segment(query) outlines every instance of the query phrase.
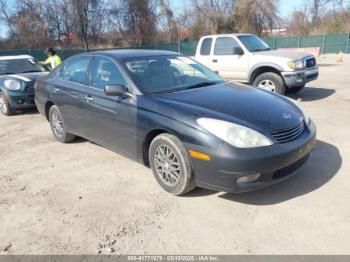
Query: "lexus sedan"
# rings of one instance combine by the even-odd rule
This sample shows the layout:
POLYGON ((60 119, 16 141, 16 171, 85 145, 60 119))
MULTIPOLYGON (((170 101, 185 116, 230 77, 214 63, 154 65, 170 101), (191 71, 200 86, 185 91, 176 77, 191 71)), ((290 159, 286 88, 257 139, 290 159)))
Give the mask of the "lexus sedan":
POLYGON ((166 51, 126 50, 86 53, 71 57, 49 75, 38 79, 36 86, 35 101, 40 112, 50 123, 54 137, 59 141, 64 143, 72 141, 78 135, 150 167, 158 183, 167 191, 175 195, 185 194, 197 186, 224 192, 244 192, 266 187, 289 177, 306 162, 315 141, 316 129, 314 124, 307 115, 294 101, 271 92, 224 81, 221 77, 197 62, 180 54, 166 51))
POLYGON ((40 65, 32 56, 26 55, 19 55, 17 56, 4 56, 0 57, 0 112, 5 115, 12 115, 18 110, 26 109, 35 107, 34 98, 34 84, 36 79, 40 76, 46 75, 48 71, 47 67, 40 65))

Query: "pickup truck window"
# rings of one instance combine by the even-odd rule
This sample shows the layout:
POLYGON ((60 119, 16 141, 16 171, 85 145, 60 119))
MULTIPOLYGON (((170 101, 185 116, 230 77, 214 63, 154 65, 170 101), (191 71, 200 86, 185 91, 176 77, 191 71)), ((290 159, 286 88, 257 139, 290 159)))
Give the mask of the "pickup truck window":
POLYGON ((238 36, 239 39, 247 49, 251 52, 266 51, 271 49, 263 40, 258 37, 254 35, 241 35, 243 36, 238 36))
POLYGON ((205 56, 210 54, 210 52, 212 44, 212 38, 205 38, 202 42, 201 48, 200 51, 200 55, 205 56))
POLYGON ((234 48, 236 47, 240 47, 238 43, 231 37, 220 37, 216 39, 216 41, 214 49, 214 54, 217 55, 233 55, 234 53, 234 48))

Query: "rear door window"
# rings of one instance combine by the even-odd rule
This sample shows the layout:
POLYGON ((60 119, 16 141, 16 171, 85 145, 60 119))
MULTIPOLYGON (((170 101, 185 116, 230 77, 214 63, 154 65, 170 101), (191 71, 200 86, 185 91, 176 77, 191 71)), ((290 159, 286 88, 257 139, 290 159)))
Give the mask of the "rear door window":
POLYGON ((202 42, 200 50, 200 55, 205 56, 210 55, 211 48, 212 44, 212 38, 205 38, 202 42))
POLYGON ((91 57, 87 56, 82 57, 76 58, 65 63, 61 68, 58 75, 59 79, 84 85, 87 85, 87 79, 91 57))

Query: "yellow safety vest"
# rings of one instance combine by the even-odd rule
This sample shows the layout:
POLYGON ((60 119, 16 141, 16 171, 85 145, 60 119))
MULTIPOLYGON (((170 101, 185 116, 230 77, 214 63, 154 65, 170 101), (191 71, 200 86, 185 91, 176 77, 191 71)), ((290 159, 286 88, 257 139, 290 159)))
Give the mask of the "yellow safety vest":
POLYGON ((56 54, 54 56, 48 57, 48 58, 45 62, 46 64, 50 64, 52 69, 53 69, 60 65, 61 63, 62 62, 60 57, 56 54))

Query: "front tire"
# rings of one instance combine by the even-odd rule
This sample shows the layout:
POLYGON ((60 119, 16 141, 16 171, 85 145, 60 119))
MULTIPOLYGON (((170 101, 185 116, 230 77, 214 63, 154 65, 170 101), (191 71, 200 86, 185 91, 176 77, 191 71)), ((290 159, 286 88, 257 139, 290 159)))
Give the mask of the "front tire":
POLYGON ((59 142, 66 143, 73 141, 76 137, 76 136, 67 132, 67 129, 61 113, 57 106, 54 105, 50 107, 49 112, 49 120, 51 128, 52 131, 54 136, 59 142))
POLYGON ((193 172, 189 156, 185 148, 179 139, 175 136, 165 133, 157 136, 152 142, 149 149, 149 159, 151 168, 156 179, 160 186, 166 191, 174 195, 182 195, 191 191, 196 187, 194 179, 193 172))
POLYGON ((283 80, 281 76, 276 73, 271 72, 267 72, 259 75, 254 79, 253 86, 257 87, 274 92, 278 93, 283 95, 285 92, 285 85, 283 80))
POLYGON ((0 110, 2 114, 8 116, 12 115, 16 112, 15 109, 12 108, 3 92, 0 92, 0 110))

